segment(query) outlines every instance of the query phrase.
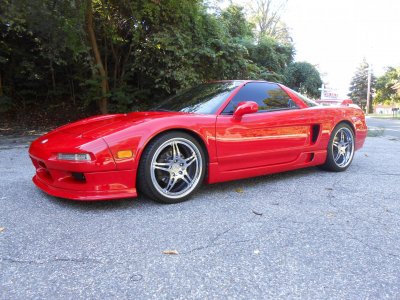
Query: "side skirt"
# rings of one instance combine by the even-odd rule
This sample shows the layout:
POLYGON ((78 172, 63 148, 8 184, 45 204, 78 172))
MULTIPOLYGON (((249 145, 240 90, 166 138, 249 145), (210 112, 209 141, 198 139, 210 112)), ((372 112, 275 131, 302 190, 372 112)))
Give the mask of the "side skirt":
POLYGON ((264 166, 253 168, 244 169, 221 172, 219 170, 218 164, 217 162, 209 164, 208 177, 205 183, 215 183, 246 178, 282 172, 303 168, 320 165, 324 163, 326 159, 327 151, 325 150, 321 150, 319 151, 307 152, 300 154, 296 160, 289 163, 264 166))

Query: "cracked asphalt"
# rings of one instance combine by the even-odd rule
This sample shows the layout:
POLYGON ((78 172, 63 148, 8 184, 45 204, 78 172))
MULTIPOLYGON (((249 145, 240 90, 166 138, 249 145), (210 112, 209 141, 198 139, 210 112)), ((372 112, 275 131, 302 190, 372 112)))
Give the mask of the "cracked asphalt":
POLYGON ((375 137, 367 139, 365 147, 356 153, 352 166, 345 173, 330 173, 313 168, 214 185, 205 186, 188 202, 172 205, 161 205, 144 198, 92 203, 76 202, 54 198, 43 193, 30 182, 34 171, 27 154, 28 142, 24 140, 0 143, 0 299, 9 299, 264 299, 295 298, 318 299, 400 299, 400 140, 392 137, 375 137), (162 254, 166 250, 178 251, 177 255, 162 254))

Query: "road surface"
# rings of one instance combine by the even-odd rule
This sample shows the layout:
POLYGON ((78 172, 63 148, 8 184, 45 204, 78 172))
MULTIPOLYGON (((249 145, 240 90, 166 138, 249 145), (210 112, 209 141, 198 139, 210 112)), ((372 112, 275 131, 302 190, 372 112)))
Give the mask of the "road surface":
POLYGON ((54 198, 38 190, 31 181, 34 171, 27 153, 28 144, 20 141, 0 144, 0 299, 289 299, 361 299, 400 299, 400 200, 399 191, 400 165, 399 161, 400 141, 384 137, 367 138, 365 148, 356 153, 353 163, 346 172, 332 173, 313 168, 244 180, 205 186, 190 201, 174 205, 162 205, 145 198, 93 203, 76 202, 54 198), (176 255, 162 254, 165 250, 173 251, 176 255))
POLYGON ((382 119, 371 117, 367 117, 367 124, 371 133, 376 132, 378 136, 379 135, 390 136, 400 138, 400 119, 382 119))

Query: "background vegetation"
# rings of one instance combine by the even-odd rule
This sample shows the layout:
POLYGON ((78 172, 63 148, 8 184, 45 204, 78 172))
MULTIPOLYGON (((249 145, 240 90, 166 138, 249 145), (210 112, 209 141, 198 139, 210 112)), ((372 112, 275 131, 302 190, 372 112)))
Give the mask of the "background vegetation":
POLYGON ((393 87, 395 84, 400 82, 400 67, 394 68, 396 67, 387 67, 385 72, 382 76, 378 77, 375 85, 376 91, 374 101, 376 103, 380 103, 388 105, 392 105, 394 107, 400 107, 400 95, 393 87))
POLYGON ((385 73, 379 77, 375 77, 367 61, 364 59, 358 67, 352 79, 349 90, 350 91, 348 95, 353 101, 365 110, 366 108, 368 85, 368 73, 371 72, 371 87, 370 85, 371 98, 369 110, 369 114, 373 112, 373 105, 382 104, 394 107, 400 107, 400 93, 393 87, 400 82, 400 67, 387 67, 385 73))
POLYGON ((38 125, 48 122, 63 123, 89 114, 141 110, 180 90, 204 81, 227 79, 262 79, 281 82, 312 97, 319 97, 318 88, 322 83, 319 73, 314 66, 306 62, 293 62, 295 51, 288 29, 280 17, 285 1, 273 0, 255 0, 248 14, 241 6, 231 5, 222 11, 213 7, 208 2, 199 0, 3 0, 0 9, 0 111, 3 120, 38 125))
POLYGON ((358 67, 351 81, 348 95, 353 102, 360 106, 366 112, 367 100, 368 84, 368 80, 369 72, 371 72, 370 95, 369 112, 372 112, 373 94, 375 87, 376 81, 376 77, 372 74, 372 70, 370 70, 370 66, 364 57, 364 59, 358 67))

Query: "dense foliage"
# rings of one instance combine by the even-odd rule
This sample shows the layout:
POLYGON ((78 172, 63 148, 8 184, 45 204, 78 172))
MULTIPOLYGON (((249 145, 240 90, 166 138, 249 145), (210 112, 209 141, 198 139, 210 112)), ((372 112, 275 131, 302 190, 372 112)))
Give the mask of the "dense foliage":
POLYGON ((318 90, 323 83, 321 79, 318 70, 314 66, 309 63, 305 62, 295 62, 290 64, 289 64, 285 71, 285 83, 301 93, 305 94, 311 97, 315 98, 319 97, 320 93, 318 90))
MULTIPOLYGON (((233 5, 222 11, 213 11, 201 0, 80 0, 63 1, 42 0, 2 0, 0 11, 0 111, 16 116, 26 116, 28 112, 61 111, 66 114, 71 108, 74 115, 80 112, 86 113, 127 111, 143 109, 177 91, 200 82, 223 79, 262 79, 286 82, 291 87, 302 90, 311 95, 317 95, 317 85, 320 81, 318 72, 313 70, 314 82, 308 83, 307 75, 302 79, 298 76, 292 80, 291 73, 286 71, 289 64, 293 68, 294 47, 289 38, 279 39, 268 34, 268 29, 264 29, 265 34, 257 34, 254 26, 246 17, 242 7, 233 5)), ((275 20, 273 29, 277 31, 279 23, 275 20)))
MULTIPOLYGON (((351 81, 349 91, 350 91, 348 95, 353 101, 355 103, 360 106, 365 111, 367 101, 368 83, 369 69, 370 67, 367 61, 364 59, 360 64, 357 69, 351 81)), ((371 92, 369 112, 372 112, 372 107, 373 97, 372 97, 376 82, 376 79, 371 70, 371 77, 370 94, 371 92)))
POLYGON ((376 86, 376 94, 374 98, 374 103, 381 103, 391 105, 395 104, 400 104, 400 96, 393 87, 396 84, 400 82, 400 68, 388 67, 383 75, 377 78, 376 86))

